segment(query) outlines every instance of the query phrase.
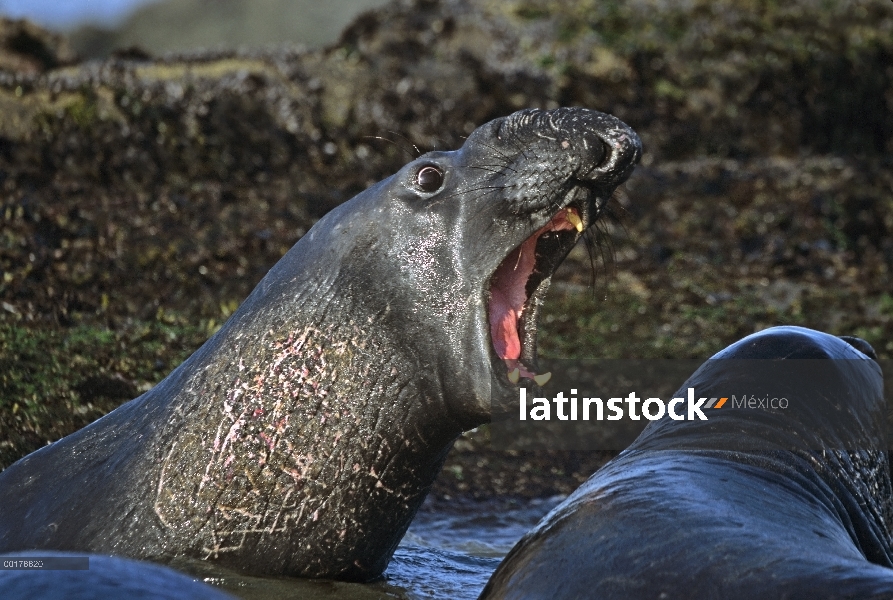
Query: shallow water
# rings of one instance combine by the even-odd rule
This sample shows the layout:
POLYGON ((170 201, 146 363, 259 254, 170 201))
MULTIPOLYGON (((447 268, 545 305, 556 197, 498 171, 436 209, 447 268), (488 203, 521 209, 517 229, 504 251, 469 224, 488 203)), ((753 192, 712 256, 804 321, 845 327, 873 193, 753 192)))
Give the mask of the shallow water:
POLYGON ((388 584, 406 590, 412 598, 437 599, 475 599, 501 560, 514 544, 550 510, 562 500, 561 496, 548 499, 519 501, 457 502, 452 507, 433 510, 427 508, 419 513, 402 541, 385 574, 388 584))
POLYGON ((450 503, 426 504, 416 517, 397 550, 382 580, 368 584, 361 584, 281 578, 245 577, 198 561, 173 565, 239 597, 249 600, 273 598, 286 600, 292 598, 354 600, 377 598, 424 600, 460 600, 476 598, 502 558, 520 538, 564 498, 554 497, 549 499, 529 500, 454 501, 450 503))

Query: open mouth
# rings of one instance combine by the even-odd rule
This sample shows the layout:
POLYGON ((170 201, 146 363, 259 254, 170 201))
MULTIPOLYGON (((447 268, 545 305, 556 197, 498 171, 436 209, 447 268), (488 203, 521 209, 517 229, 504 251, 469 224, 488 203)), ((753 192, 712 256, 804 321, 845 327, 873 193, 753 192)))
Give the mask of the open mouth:
POLYGON ((578 240, 586 225, 579 209, 572 205, 562 209, 547 223, 511 252, 497 268, 490 280, 489 324, 492 343, 497 356, 504 362, 509 380, 515 384, 522 378, 532 379, 538 385, 543 386, 551 377, 550 373, 536 374, 536 342, 538 313, 553 273, 578 240))

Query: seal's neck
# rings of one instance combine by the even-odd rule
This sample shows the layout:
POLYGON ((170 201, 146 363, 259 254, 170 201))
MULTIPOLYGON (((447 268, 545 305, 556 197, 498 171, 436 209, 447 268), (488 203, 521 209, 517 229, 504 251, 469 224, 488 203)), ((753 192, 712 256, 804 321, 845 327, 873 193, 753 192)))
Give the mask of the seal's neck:
POLYGON ((380 574, 427 493, 458 430, 446 417, 443 399, 422 387, 398 349, 398 343, 377 327, 364 328, 350 317, 334 324, 330 318, 313 315, 314 324, 293 320, 277 323, 272 319, 223 330, 197 358, 187 384, 181 387, 162 436, 167 449, 156 486, 155 513, 167 529, 179 531, 178 543, 189 547, 171 547, 170 552, 215 559, 238 568, 304 576, 364 580, 380 574))

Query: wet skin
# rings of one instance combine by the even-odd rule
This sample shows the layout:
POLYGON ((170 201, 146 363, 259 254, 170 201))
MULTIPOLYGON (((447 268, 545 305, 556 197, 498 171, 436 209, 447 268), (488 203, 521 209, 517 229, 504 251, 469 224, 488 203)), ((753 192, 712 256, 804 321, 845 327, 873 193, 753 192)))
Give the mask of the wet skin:
POLYGON ((489 419, 491 403, 515 398, 518 378, 536 376, 536 315, 552 271, 604 209, 613 190, 628 177, 642 150, 634 131, 613 117, 585 109, 526 110, 479 127, 458 151, 427 153, 326 215, 276 264, 222 329, 155 388, 79 431, 20 460, 0 474, 0 552, 39 548, 115 554, 163 562, 177 556, 208 559, 245 572, 365 581, 381 574, 436 476, 455 437, 489 419))

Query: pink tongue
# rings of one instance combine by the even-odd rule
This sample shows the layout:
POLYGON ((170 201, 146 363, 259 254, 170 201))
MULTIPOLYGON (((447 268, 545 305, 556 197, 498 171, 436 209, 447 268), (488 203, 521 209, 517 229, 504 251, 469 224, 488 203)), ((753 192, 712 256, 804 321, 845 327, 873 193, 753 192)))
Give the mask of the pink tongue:
POLYGON ((498 355, 503 359, 517 359, 520 355, 520 343, 517 325, 526 298, 525 285, 534 267, 535 257, 535 250, 538 232, 511 253, 495 272, 491 288, 490 315, 491 336, 498 355))
POLYGON ((527 298, 525 287, 535 265, 535 249, 538 238, 545 232, 574 229, 573 225, 566 219, 567 209, 563 209, 548 223, 529 238, 518 248, 513 251, 498 267, 491 282, 491 294, 489 313, 491 336, 497 354, 506 361, 514 361, 520 357, 521 347, 517 326, 527 298))

